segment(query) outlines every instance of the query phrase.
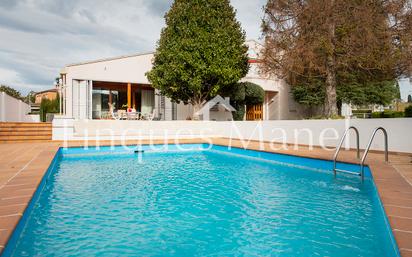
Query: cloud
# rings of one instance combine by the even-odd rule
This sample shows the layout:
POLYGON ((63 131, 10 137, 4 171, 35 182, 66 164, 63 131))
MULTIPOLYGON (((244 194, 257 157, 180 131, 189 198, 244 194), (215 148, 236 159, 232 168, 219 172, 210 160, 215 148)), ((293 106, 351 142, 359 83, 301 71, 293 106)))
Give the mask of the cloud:
POLYGON ((9 9, 13 7, 17 4, 17 0, 3 0, 1 1, 0 2, 0 6, 1 8, 5 8, 9 9))
POLYGON ((15 81, 19 79, 18 73, 14 70, 12 70, 5 68, 0 67, 0 77, 6 80, 15 81))
MULTIPOLYGON (((164 15, 172 4, 172 0, 115 0, 111 1, 83 0, 0 0, 0 72, 0 83, 10 85, 26 93, 31 90, 38 91, 52 87, 55 78, 66 64, 114 56, 154 50, 162 28, 164 24, 164 15)), ((237 12, 237 17, 246 31, 248 38, 258 38, 260 34, 260 22, 264 0, 231 0, 237 12)))
POLYGON ((241 24, 243 29, 246 31, 248 39, 253 39, 258 40, 261 36, 261 30, 260 28, 263 15, 263 6, 266 4, 267 0, 231 0, 232 5, 236 8, 237 12, 237 17, 241 24))
POLYGON ((148 1, 148 5, 147 6, 150 11, 155 15, 160 15, 162 18, 164 15, 169 9, 173 2, 172 0, 150 0, 152 1, 148 1))

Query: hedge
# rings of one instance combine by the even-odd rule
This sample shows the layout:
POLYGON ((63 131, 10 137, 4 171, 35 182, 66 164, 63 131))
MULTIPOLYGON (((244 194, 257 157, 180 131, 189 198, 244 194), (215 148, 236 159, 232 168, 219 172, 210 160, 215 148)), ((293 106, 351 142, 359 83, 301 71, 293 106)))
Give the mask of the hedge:
POLYGON ((245 105, 253 105, 262 104, 264 101, 265 92, 264 92, 263 88, 256 84, 249 82, 241 82, 237 83, 235 87, 231 87, 229 92, 221 92, 222 95, 230 97, 230 104, 237 110, 233 114, 233 120, 243 120, 245 112, 245 105))
POLYGON ((245 104, 248 105, 253 105, 262 104, 264 101, 265 92, 264 92, 263 88, 256 84, 249 82, 245 82, 243 83, 245 86, 245 104))
POLYGON ((42 99, 40 106, 40 119, 43 123, 44 122, 47 120, 46 117, 47 113, 59 113, 59 96, 57 96, 56 99, 52 100, 46 99, 42 99))
POLYGON ((385 111, 381 112, 373 112, 371 117, 374 118, 400 118, 405 116, 404 112, 394 111, 385 111))
POLYGON ((412 105, 409 106, 405 108, 404 116, 407 117, 412 117, 412 105))

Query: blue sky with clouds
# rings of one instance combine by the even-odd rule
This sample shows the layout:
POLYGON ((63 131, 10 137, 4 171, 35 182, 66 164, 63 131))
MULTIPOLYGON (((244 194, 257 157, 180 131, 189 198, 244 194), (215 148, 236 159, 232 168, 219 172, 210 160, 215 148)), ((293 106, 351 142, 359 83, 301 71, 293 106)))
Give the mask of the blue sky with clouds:
MULTIPOLYGON (((54 78, 58 76, 60 70, 65 64, 114 56, 154 50, 161 29, 164 25, 163 15, 170 7, 172 0, 30 0, 0 0, 0 84, 10 85, 25 93, 31 90, 38 91, 49 88, 53 86, 54 78)), ((230 0, 237 12, 237 17, 247 34, 247 39, 260 39, 260 24, 263 12, 262 8, 267 0, 230 0)))

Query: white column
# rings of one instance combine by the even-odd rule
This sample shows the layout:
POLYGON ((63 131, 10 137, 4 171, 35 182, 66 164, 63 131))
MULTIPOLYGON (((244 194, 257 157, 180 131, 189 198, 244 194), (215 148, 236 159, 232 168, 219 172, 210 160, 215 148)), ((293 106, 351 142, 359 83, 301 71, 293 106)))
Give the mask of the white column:
POLYGON ((1 107, 0 114, 0 121, 6 121, 5 118, 5 92, 0 92, 1 93, 0 106, 1 107))
POLYGON ((268 120, 269 118, 269 107, 268 109, 269 101, 269 96, 268 92, 265 92, 264 110, 264 120, 268 120))
POLYGON ((22 102, 23 101, 19 100, 17 106, 18 104, 18 117, 17 119, 20 123, 22 120, 22 115, 23 117, 22 110, 22 102))
POLYGON ((66 75, 63 75, 62 80, 62 84, 63 88, 62 89, 62 94, 63 102, 62 107, 64 116, 66 116, 66 104, 67 106, 66 99, 66 92, 67 88, 66 79, 66 75))
POLYGON ((62 97, 62 89, 63 85, 62 84, 62 79, 59 84, 59 91, 58 89, 59 95, 59 115, 62 115, 62 108, 63 104, 62 97))
POLYGON ((88 103, 89 109, 88 118, 91 119, 92 119, 93 107, 92 101, 93 87, 93 82, 91 79, 89 82, 89 105, 88 103))

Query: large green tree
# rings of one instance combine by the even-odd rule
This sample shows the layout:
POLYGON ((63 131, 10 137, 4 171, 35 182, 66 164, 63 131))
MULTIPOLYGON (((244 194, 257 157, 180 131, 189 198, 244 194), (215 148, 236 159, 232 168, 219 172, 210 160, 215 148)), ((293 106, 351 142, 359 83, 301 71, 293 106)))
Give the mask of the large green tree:
POLYGON ((385 103, 396 85, 392 82, 402 74, 409 74, 411 69, 412 51, 412 14, 410 0, 268 0, 265 10, 265 15, 262 27, 266 45, 263 57, 263 68, 268 72, 273 73, 286 79, 293 89, 295 97, 302 103, 314 105, 322 103, 324 107, 324 115, 329 117, 337 114, 337 101, 347 101, 367 103, 385 103))
POLYGON ((201 108, 202 104, 208 99, 214 96, 224 89, 234 86, 239 80, 247 74, 248 70, 247 46, 245 44, 245 34, 235 16, 235 11, 228 0, 175 0, 165 17, 166 26, 162 31, 154 57, 153 68, 147 75, 149 80, 155 88, 160 90, 160 93, 170 98, 176 102, 191 103, 194 107, 194 114, 201 108))

